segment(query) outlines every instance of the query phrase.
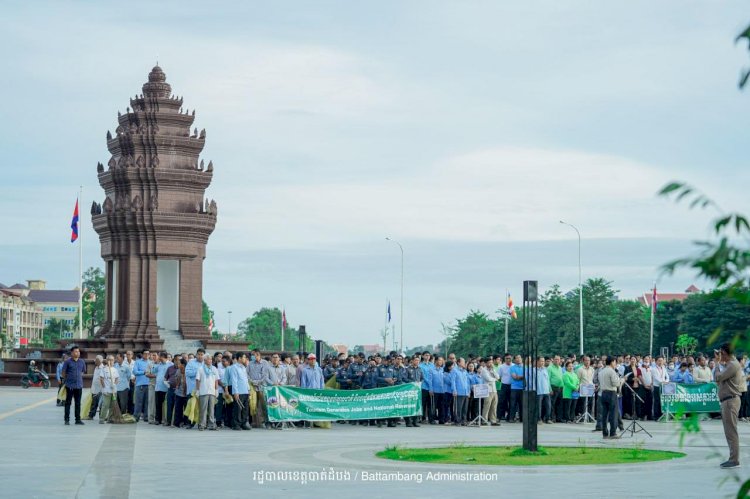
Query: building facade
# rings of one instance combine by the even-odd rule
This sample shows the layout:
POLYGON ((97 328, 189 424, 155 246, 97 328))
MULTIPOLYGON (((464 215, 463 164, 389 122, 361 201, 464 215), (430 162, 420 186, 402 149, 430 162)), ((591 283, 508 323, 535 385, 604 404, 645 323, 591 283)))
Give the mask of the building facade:
POLYGON ((31 300, 21 292, 7 289, 0 289, 0 332, 3 338, 3 347, 7 346, 5 342, 12 347, 18 347, 29 344, 40 344, 44 341, 42 335, 43 327, 42 311, 40 306, 31 300))

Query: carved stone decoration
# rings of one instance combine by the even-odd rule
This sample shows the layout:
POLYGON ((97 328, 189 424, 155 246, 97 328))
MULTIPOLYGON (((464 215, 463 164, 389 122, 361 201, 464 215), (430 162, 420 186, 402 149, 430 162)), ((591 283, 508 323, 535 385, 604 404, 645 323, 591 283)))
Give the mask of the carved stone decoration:
POLYGON ((113 209, 113 204, 111 198, 107 196, 104 201, 102 205, 102 209, 104 213, 111 213, 113 209))
POLYGON ((107 134, 107 140, 112 140, 112 135, 110 131, 108 129, 107 134))
POLYGON ((200 133, 200 139, 205 139, 206 137, 206 133, 205 129, 202 129, 200 133))
POLYGON ((111 157, 108 163, 109 170, 110 169, 112 169, 116 167, 116 165, 117 165, 115 160, 114 157, 111 157))
POLYGON ((133 199, 132 204, 131 206, 133 211, 141 211, 143 208, 143 203, 141 198, 140 195, 136 194, 133 199))
POLYGON ((194 130, 193 137, 197 137, 198 135, 198 131, 197 126, 194 130))
POLYGON ((92 216, 97 214, 97 203, 94 201, 92 201, 91 210, 90 208, 90 213, 92 216))
POLYGON ((202 204, 200 203, 195 203, 194 210, 195 208, 195 213, 201 213, 202 211, 202 204))
POLYGON ((120 168, 124 168, 126 164, 126 158, 123 156, 121 156, 117 162, 117 167, 120 168))
POLYGON ((205 201, 205 208, 204 212, 207 213, 208 213, 209 207, 209 201, 207 198, 205 201))
POLYGON ((206 172, 213 172, 213 165, 212 161, 209 161, 208 168, 207 166, 206 172))
POLYGON ((153 156, 151 159, 151 168, 155 168, 159 166, 159 161, 160 163, 158 156, 153 156))
POLYGON ((140 154, 137 158, 136 162, 136 166, 140 168, 143 168, 145 165, 145 160, 143 156, 141 155, 140 154))
POLYGON ((156 194, 153 194, 150 198, 149 205, 148 207, 149 211, 157 211, 158 209, 158 198, 156 194))
POLYGON ((104 172, 104 168, 101 162, 98 162, 97 165, 97 173, 101 174, 102 173, 104 172))
POLYGON ((212 199, 209 208, 209 214, 211 214, 215 216, 217 215, 217 205, 215 201, 213 200, 212 199))
POLYGON ((121 211, 123 208, 123 196, 120 194, 115 194, 114 209, 116 211, 121 211))
POLYGON ((123 194, 122 197, 122 208, 125 212, 126 211, 130 210, 132 206, 132 201, 129 194, 123 194))
POLYGON ((205 170, 204 169, 204 160, 201 160, 199 164, 198 170, 201 171, 205 170))

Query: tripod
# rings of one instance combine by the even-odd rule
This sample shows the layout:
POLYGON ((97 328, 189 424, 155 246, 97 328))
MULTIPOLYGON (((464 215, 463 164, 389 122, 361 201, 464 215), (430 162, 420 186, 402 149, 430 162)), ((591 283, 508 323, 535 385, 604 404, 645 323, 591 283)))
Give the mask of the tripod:
POLYGON ((595 417, 588 412, 589 405, 588 400, 592 397, 586 396, 584 399, 584 405, 585 403, 584 412, 574 421, 577 423, 595 423, 596 421, 595 417))
POLYGON ((489 426, 489 422, 482 416, 482 402, 483 398, 476 398, 479 402, 479 408, 477 416, 467 425, 470 426, 476 426, 480 427, 484 424, 489 426))
MULTIPOLYGON (((628 426, 624 429, 620 435, 621 436, 629 432, 632 438, 635 434, 635 433, 642 432, 646 433, 649 437, 654 438, 642 425, 640 425, 635 414, 632 415, 633 418, 628 426)), ((645 401, 639 396, 638 396, 634 389, 626 383, 622 384, 632 393, 633 405, 632 404, 634 414, 635 413, 636 399, 643 403, 645 401)))

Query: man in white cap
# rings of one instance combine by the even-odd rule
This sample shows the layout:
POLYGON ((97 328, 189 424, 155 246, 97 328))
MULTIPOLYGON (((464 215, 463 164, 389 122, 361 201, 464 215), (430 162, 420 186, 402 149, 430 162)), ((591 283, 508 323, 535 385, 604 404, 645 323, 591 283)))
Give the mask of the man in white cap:
POLYGON ((300 378, 300 387, 305 388, 320 389, 324 389, 324 379, 322 369, 317 364, 315 354, 310 353, 307 357, 307 363, 302 370, 300 378))

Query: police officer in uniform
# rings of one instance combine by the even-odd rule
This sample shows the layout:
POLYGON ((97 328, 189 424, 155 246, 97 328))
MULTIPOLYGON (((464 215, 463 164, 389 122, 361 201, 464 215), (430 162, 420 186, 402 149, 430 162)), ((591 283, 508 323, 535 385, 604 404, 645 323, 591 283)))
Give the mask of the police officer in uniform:
MULTIPOLYGON (((408 366, 404 368, 400 371, 400 383, 412 383, 416 382, 421 384, 423 377, 423 373, 421 367, 419 366, 420 358, 419 356, 415 355, 408 366)), ((419 422, 421 418, 421 414, 420 416, 405 417, 406 427, 418 427, 420 426, 419 422)))
MULTIPOLYGON (((363 375, 362 388, 365 389, 372 389, 378 387, 378 368, 375 360, 371 356, 367 364, 369 364, 363 375)), ((379 427, 383 425, 379 420, 372 419, 365 421, 361 421, 360 424, 372 426, 378 425, 379 427)))
MULTIPOLYGON (((399 384, 399 381, 396 369, 391 364, 390 357, 385 357, 383 360, 383 364, 378 368, 377 375, 377 379, 378 387, 390 387, 399 384)), ((398 418, 387 418, 387 427, 397 427, 396 422, 398 418)), ((382 419, 378 419, 378 427, 382 427, 382 419)))
MULTIPOLYGON (((350 382, 348 389, 361 389, 363 381, 364 374, 367 367, 364 363, 364 354, 361 353, 355 357, 355 361, 349 367, 347 375, 350 382)), ((350 421, 350 425, 357 425, 356 421, 350 421)))
POLYGON ((337 358, 332 358, 334 359, 330 359, 323 370, 323 373, 325 382, 329 381, 331 377, 336 376, 338 371, 339 363, 337 358))

